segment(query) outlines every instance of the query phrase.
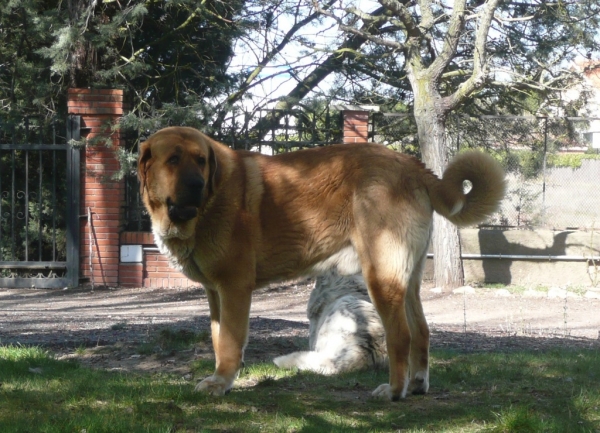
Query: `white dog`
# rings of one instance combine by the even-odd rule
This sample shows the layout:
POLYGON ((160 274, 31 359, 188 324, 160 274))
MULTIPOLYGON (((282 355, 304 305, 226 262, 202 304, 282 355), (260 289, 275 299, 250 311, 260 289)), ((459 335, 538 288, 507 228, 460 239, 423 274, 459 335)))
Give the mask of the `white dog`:
POLYGON ((301 370, 308 370, 327 375, 356 370, 371 366, 379 367, 386 365, 388 361, 384 329, 379 315, 370 300, 364 280, 360 275, 341 276, 332 271, 318 277, 308 303, 307 313, 310 323, 309 351, 296 352, 275 358, 273 363, 282 368, 297 368, 301 370))

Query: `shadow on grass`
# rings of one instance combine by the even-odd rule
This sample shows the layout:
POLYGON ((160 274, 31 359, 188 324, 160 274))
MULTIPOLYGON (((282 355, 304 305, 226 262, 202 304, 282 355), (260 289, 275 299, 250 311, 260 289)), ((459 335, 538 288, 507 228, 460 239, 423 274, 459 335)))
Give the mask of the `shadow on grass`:
POLYGON ((267 376, 253 388, 235 389, 230 398, 260 406, 265 394, 276 395, 277 401, 267 409, 276 413, 293 414, 298 406, 302 407, 301 416, 306 425, 298 431, 343 431, 347 429, 393 431, 397 430, 454 431, 502 431, 529 432, 550 431, 555 432, 578 431, 597 432, 600 428, 600 390, 597 386, 600 375, 600 355, 596 350, 555 348, 547 351, 534 351, 520 350, 507 353, 485 352, 467 354, 456 351, 436 350, 432 351, 431 388, 427 396, 410 396, 397 404, 371 398, 370 393, 376 386, 387 381, 387 371, 370 371, 344 374, 334 377, 325 377, 310 373, 297 372, 291 376, 276 380, 267 376))
MULTIPOLYGON (((557 347, 546 350, 481 351, 468 353, 461 349, 432 351, 430 393, 425 396, 411 396, 397 404, 370 398, 370 391, 387 379, 387 371, 365 371, 329 377, 297 372, 283 373, 270 365, 257 365, 242 372, 240 383, 252 375, 257 384, 247 387, 237 387, 226 397, 213 397, 193 392, 193 384, 174 375, 149 375, 86 369, 73 362, 57 361, 40 349, 22 348, 0 351, 0 430, 4 432, 19 431, 171 431, 274 431, 316 432, 325 431, 395 431, 399 430, 452 431, 597 431, 600 427, 600 354, 597 350, 557 347)), ((213 361, 203 360, 194 367, 198 375, 204 376, 212 373, 213 361)))

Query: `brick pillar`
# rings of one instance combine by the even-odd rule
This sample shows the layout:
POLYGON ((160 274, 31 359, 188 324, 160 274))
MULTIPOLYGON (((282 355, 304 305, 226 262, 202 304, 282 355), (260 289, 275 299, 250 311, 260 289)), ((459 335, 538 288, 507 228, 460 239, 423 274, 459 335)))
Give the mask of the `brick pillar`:
POLYGON ((114 286, 118 284, 119 261, 119 232, 121 228, 121 207, 124 200, 124 182, 111 180, 111 176, 119 170, 120 166, 114 153, 120 144, 120 135, 111 131, 111 126, 123 115, 123 91, 111 89, 68 89, 68 113, 81 116, 82 138, 86 138, 88 142, 81 156, 81 213, 80 275, 99 286, 114 286), (103 140, 110 138, 112 142, 112 147, 106 146, 103 140), (90 267, 90 227, 91 229, 91 251, 92 263, 90 267), (91 212, 91 225, 87 218, 88 208, 91 212))
POLYGON ((343 110, 343 143, 364 143, 368 142, 368 133, 369 111, 357 110, 343 110))
POLYGON ((364 143, 368 142, 369 136, 369 117, 372 113, 379 112, 379 107, 372 105, 333 105, 333 108, 341 112, 342 112, 343 124, 343 143, 364 143))

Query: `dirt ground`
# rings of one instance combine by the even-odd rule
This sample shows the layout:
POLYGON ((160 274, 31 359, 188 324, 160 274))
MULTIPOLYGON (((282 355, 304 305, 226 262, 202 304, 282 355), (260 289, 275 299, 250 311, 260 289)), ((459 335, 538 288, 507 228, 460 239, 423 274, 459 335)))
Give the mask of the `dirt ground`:
MULTIPOLYGON (((0 289, 0 344, 40 345, 48 348, 62 358, 77 358, 86 365, 114 370, 178 372, 191 379, 189 364, 197 358, 213 359, 212 348, 208 337, 194 349, 164 353, 159 349, 141 352, 140 345, 154 343, 161 329, 182 330, 209 333, 208 307, 204 291, 200 288, 136 289, 79 288, 59 290, 0 289)), ((504 351, 522 348, 544 350, 558 345, 579 348, 600 348, 600 289, 577 293, 555 288, 542 292, 533 290, 511 293, 510 289, 474 289, 467 287, 451 293, 442 293, 425 285, 422 292, 424 308, 432 333, 431 347, 455 349, 461 351, 504 351)), ((246 362, 270 361, 273 357, 306 347, 308 338, 306 307, 312 284, 309 279, 298 282, 261 289, 254 295, 250 323, 250 339, 246 354, 246 362)))

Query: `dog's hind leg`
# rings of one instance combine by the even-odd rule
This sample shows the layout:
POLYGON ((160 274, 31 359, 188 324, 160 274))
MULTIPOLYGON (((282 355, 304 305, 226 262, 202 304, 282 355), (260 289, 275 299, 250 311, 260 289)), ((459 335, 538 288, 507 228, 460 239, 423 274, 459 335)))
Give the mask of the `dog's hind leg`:
POLYGON ((372 300, 381 318, 386 334, 386 342, 389 360, 389 384, 383 384, 372 393, 376 396, 385 396, 394 401, 405 397, 410 385, 413 392, 422 393, 428 390, 428 361, 429 333, 419 298, 420 280, 426 254, 430 230, 430 224, 426 217, 407 226, 402 226, 386 229, 379 226, 376 233, 362 237, 358 248, 365 280, 372 300))
POLYGON ((381 318, 385 330, 387 350, 389 359, 389 384, 382 384, 373 392, 373 396, 387 397, 394 402, 406 396, 409 380, 408 374, 409 370, 409 360, 411 337, 405 310, 405 303, 406 287, 393 280, 378 276, 376 270, 367 273, 366 279, 373 302, 381 318))
POLYGON ((429 387, 429 349, 430 335, 428 326, 425 317, 420 297, 420 289, 423 269, 426 258, 426 244, 421 258, 417 263, 410 279, 405 306, 411 335, 411 343, 409 365, 410 363, 410 380, 409 391, 415 394, 423 394, 427 392, 429 387))
POLYGON ((386 336, 386 342, 389 360, 389 383, 381 385, 373 392, 373 396, 386 397, 393 401, 406 397, 409 380, 409 358, 411 342, 410 330, 406 313, 405 304, 410 275, 413 268, 413 261, 412 252, 402 245, 399 238, 392 231, 380 231, 376 235, 363 237, 358 246, 365 281, 369 290, 369 294, 381 318, 386 336))

